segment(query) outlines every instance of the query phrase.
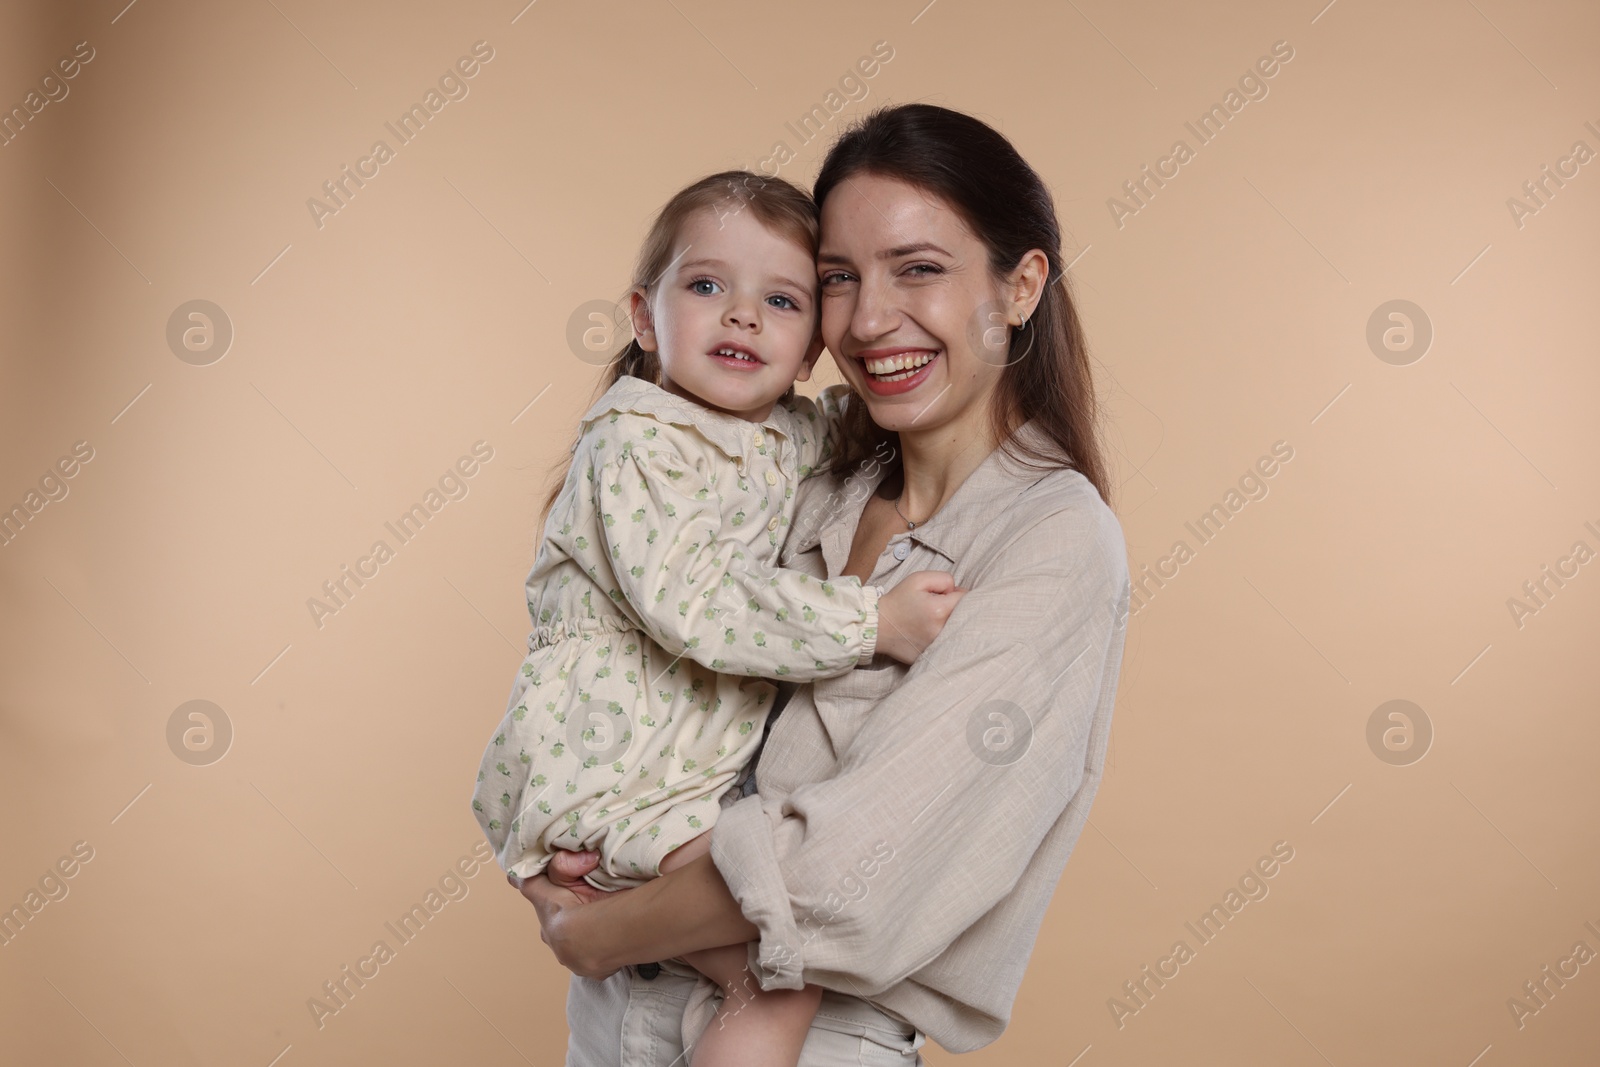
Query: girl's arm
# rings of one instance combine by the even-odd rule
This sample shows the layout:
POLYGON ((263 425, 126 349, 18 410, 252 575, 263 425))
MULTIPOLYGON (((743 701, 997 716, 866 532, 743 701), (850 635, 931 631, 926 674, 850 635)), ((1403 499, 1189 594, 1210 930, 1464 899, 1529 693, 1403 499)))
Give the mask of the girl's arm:
POLYGON ((840 674, 871 660, 877 646, 879 589, 851 576, 825 582, 802 572, 769 567, 751 559, 747 545, 727 534, 715 489, 674 446, 669 433, 650 441, 629 434, 618 453, 592 467, 592 496, 598 523, 607 538, 611 574, 593 574, 601 584, 615 583, 608 593, 617 608, 633 614, 651 637, 674 655, 686 656, 715 671, 800 681, 840 674))

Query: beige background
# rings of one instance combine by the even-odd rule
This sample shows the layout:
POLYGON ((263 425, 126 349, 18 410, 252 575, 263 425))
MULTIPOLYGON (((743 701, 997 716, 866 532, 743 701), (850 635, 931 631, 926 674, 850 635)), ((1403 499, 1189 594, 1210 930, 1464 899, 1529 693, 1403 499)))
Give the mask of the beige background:
POLYGON ((759 165, 782 140, 797 152, 782 174, 808 184, 836 129, 881 102, 931 101, 975 113, 1005 132, 1054 188, 1106 399, 1131 568, 1153 567, 1182 538, 1195 553, 1131 621, 1107 779, 1040 935, 1009 1031, 967 1064, 1593 1064, 1600 1035, 1600 962, 1590 962, 1519 1029, 1506 1002, 1600 927, 1595 637, 1600 631, 1600 564, 1589 563, 1519 629, 1506 602, 1581 540, 1600 551, 1594 322, 1600 163, 1590 163, 1519 229, 1505 201, 1581 141, 1600 151, 1600 13, 1587 3, 982 3, 784 4, 366 3, 35 2, 0 12, 0 104, 11 108, 82 39, 96 55, 0 154, 5 359, 0 396, 0 506, 16 503, 83 440, 95 455, 0 553, 5 625, 0 646, 0 906, 11 908, 80 840, 94 856, 0 953, 0 1059, 50 1064, 559 1064, 566 975, 541 946, 532 911, 491 866, 320 1029, 306 1005, 480 840, 467 806, 478 756, 503 704, 528 624, 521 593, 545 481, 598 377, 565 340, 575 309, 619 294, 651 211, 684 182, 718 168, 759 165), (319 229, 305 203, 374 141, 479 39, 495 50, 469 88, 319 229), (481 439, 495 456, 344 608, 317 627, 306 604, 481 439), (179 360, 165 339, 168 316, 193 298, 220 305, 236 333, 226 356, 203 367, 179 360), (1368 348, 1367 319, 1393 298, 1419 304, 1436 335, 1423 359, 1396 367, 1368 348), (1435 733, 1423 760, 1394 766, 1367 744, 1368 717, 1392 698, 1416 702, 1435 733), (220 706, 234 732, 224 760, 194 767, 168 748, 168 718, 197 698, 220 706), (1185 930, 1280 840, 1295 855, 1211 945, 1185 930), (1295 54, 1210 145, 1184 130, 1281 39, 1295 54), (1279 440, 1295 454, 1210 545, 1185 530, 1279 440), (880 40, 894 56, 810 145, 786 129, 880 40), (1106 202, 1181 137, 1196 157, 1119 229, 1106 202), (1196 956, 1119 1028, 1107 1003, 1182 938, 1196 956))

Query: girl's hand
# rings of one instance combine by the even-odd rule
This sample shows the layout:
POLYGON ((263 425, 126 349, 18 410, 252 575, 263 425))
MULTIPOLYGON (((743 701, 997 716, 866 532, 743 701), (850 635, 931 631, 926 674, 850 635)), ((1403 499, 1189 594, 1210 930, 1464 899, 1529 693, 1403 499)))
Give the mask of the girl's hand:
POLYGON ((594 851, 578 851, 558 850, 552 856, 546 872, 552 884, 557 887, 570 890, 587 903, 607 895, 606 891, 595 888, 583 878, 599 864, 599 853, 594 851))
POLYGON ((930 570, 912 573, 881 597, 878 603, 879 621, 877 651, 903 663, 911 664, 938 635, 965 590, 957 589, 950 573, 930 570))

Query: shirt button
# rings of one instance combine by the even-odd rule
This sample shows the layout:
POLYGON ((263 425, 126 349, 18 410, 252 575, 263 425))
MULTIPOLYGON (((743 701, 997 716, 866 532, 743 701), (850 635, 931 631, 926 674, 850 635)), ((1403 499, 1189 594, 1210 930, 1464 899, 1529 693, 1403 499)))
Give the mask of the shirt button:
POLYGON ((763 432, 758 431, 753 434, 753 443, 755 447, 759 448, 763 446, 765 442, 765 438, 763 432))
POLYGON ((780 517, 774 516, 769 522, 767 527, 769 531, 775 531, 780 526, 780 517))
POLYGON ((769 468, 765 472, 765 479, 768 485, 777 485, 778 477, 775 471, 769 468))
POLYGON ((897 561, 904 561, 909 554, 910 548, 909 540, 902 540, 893 548, 893 555, 897 561))

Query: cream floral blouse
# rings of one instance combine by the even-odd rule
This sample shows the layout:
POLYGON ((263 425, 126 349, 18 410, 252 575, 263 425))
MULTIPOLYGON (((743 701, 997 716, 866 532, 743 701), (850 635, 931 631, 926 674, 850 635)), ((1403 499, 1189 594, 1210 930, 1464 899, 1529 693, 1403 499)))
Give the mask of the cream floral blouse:
POLYGON ((542 872, 554 848, 599 849, 602 862, 588 879, 602 889, 628 888, 658 874, 661 857, 716 823, 723 794, 759 744, 777 687, 769 679, 808 680, 842 674, 873 659, 880 589, 849 576, 828 580, 777 568, 778 553, 793 522, 797 484, 832 454, 848 387, 830 386, 816 401, 797 395, 776 405, 759 424, 703 407, 642 379, 627 377, 614 384, 584 417, 563 491, 550 512, 525 591, 534 627, 506 711, 483 755, 471 808, 506 870, 527 877, 542 872))

